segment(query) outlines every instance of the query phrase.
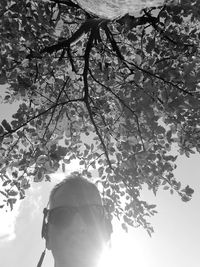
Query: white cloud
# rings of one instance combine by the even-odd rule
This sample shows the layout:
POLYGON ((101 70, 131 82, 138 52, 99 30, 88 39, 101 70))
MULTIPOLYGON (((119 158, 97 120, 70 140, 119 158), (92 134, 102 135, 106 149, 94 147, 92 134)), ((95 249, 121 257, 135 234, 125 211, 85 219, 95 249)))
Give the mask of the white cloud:
POLYGON ((19 203, 16 203, 12 211, 8 210, 7 213, 4 209, 0 210, 0 219, 1 217, 0 224, 0 242, 4 242, 14 240, 16 236, 15 229, 15 225, 19 214, 19 210, 21 203, 22 202, 17 202, 19 203))
POLYGON ((52 179, 51 183, 46 182, 38 183, 31 183, 31 187, 26 191, 26 195, 25 199, 21 201, 17 201, 12 211, 8 210, 6 213, 5 209, 0 209, 0 243, 5 242, 13 241, 16 237, 16 228, 17 218, 21 216, 26 216, 28 220, 28 218, 33 219, 41 212, 41 208, 47 204, 50 191, 54 186, 56 184, 63 179, 73 171, 80 171, 80 166, 78 160, 72 160, 74 161, 70 164, 66 166, 65 174, 60 168, 56 173, 51 175, 52 179))

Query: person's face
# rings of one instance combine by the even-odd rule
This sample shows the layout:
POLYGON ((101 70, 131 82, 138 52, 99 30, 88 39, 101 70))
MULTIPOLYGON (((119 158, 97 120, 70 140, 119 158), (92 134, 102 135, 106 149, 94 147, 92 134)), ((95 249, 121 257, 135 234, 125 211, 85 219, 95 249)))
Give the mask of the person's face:
POLYGON ((79 266, 86 267, 95 266, 103 247, 103 239, 101 235, 101 208, 94 205, 101 205, 101 201, 97 192, 92 192, 87 188, 77 188, 75 189, 65 186, 56 191, 54 199, 51 204, 50 208, 52 210, 50 221, 48 228, 48 233, 47 248, 51 249, 53 255, 57 266, 77 267, 79 266), (68 209, 70 206, 76 208, 68 209))

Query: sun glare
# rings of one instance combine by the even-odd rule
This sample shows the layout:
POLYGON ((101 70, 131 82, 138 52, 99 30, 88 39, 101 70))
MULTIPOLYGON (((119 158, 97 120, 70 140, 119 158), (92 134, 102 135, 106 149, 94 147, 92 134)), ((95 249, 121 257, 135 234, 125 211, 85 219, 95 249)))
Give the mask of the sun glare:
POLYGON ((123 247, 122 241, 124 240, 119 237, 114 241, 116 242, 112 242, 112 246, 110 248, 106 248, 102 255, 101 260, 100 258, 99 266, 97 267, 113 267, 111 266, 117 267, 126 266, 131 266, 130 259, 128 256, 129 254, 130 256, 129 245, 131 245, 126 243, 123 247))
POLYGON ((112 237, 112 243, 110 248, 106 248, 99 262, 99 263, 98 267, 120 267, 124 266, 129 267, 135 266, 140 267, 146 267, 147 261, 145 264, 145 259, 144 255, 143 246, 142 244, 144 240, 139 240, 138 235, 135 239, 133 234, 127 234, 121 229, 115 229, 114 233, 112 237))
POLYGON ((112 220, 113 228, 113 232, 111 240, 111 246, 108 248, 106 248, 99 262, 98 267, 123 267, 121 266, 130 267, 136 266, 139 267, 155 267, 159 256, 156 252, 156 258, 154 252, 160 250, 155 246, 155 242, 153 243, 151 238, 150 238, 145 230, 141 228, 131 228, 130 226, 128 233, 123 230, 118 220, 112 220))

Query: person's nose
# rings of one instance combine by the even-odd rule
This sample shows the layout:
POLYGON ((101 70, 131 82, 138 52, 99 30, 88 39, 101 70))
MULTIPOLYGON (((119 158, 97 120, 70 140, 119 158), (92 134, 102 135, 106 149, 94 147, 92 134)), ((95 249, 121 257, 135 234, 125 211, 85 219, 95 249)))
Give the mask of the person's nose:
POLYGON ((88 227, 86 223, 82 217, 79 213, 76 213, 74 217, 73 223, 74 227, 74 230, 75 228, 77 232, 82 232, 80 233, 87 232, 87 227, 88 227))

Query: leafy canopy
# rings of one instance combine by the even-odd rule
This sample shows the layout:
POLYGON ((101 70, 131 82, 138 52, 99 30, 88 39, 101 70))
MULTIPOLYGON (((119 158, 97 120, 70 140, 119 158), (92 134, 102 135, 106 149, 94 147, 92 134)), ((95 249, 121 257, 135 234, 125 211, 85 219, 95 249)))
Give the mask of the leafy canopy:
POLYGON ((199 19, 200 1, 182 1, 178 6, 164 6, 156 8, 148 8, 141 11, 140 17, 126 16, 113 21, 89 14, 77 5, 70 1, 48 0, 44 1, 30 0, 13 1, 1 0, 0 7, 1 65, 0 84, 8 87, 3 102, 13 104, 17 101, 21 103, 18 110, 10 122, 4 119, 0 126, 0 175, 2 183, 1 193, 4 198, 1 207, 12 206, 16 201, 25 197, 25 190, 30 187, 30 182, 50 181, 50 174, 56 172, 60 166, 63 170, 74 159, 78 159, 83 168, 82 175, 90 178, 93 176, 98 177, 97 182, 102 184, 104 201, 110 212, 121 220, 124 228, 128 225, 142 225, 150 235, 153 230, 146 218, 155 214, 155 205, 151 205, 141 199, 140 192, 144 184, 155 194, 159 188, 177 192, 183 201, 189 201, 194 191, 187 185, 184 189, 174 176, 176 153, 185 154, 188 158, 191 153, 200 152, 200 67, 199 46, 200 34, 199 19))

